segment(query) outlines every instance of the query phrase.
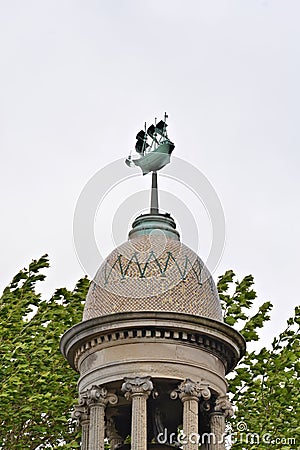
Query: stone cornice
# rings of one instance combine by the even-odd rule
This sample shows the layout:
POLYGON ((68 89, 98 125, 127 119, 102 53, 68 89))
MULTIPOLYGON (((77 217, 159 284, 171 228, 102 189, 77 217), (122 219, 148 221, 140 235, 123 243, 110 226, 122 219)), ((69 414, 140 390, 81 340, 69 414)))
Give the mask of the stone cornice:
POLYGON ((198 317, 186 314, 159 312, 133 312, 131 313, 119 313, 100 317, 79 323, 67 331, 61 339, 61 351, 74 369, 78 370, 78 362, 81 357, 99 350, 107 346, 118 345, 133 339, 138 342, 146 342, 179 341, 185 345, 197 347, 214 354, 223 361, 226 371, 232 370, 245 352, 245 342, 242 336, 231 327, 221 322, 203 317, 198 317))

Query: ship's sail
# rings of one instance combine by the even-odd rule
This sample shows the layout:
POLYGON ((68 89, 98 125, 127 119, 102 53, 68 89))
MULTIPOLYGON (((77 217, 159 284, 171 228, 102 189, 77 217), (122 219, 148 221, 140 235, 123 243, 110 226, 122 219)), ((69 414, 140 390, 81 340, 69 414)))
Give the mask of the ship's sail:
POLYGON ((136 135, 136 139, 138 140, 145 141, 147 139, 147 135, 145 131, 143 130, 142 130, 136 135))
POLYGON ((166 128, 167 126, 166 121, 165 123, 162 119, 157 125, 156 123, 155 131, 162 136, 165 136, 166 132, 166 128))
POLYGON ((145 131, 143 130, 141 130, 136 136, 137 142, 135 148, 138 154, 143 154, 146 148, 149 147, 149 146, 146 141, 147 139, 147 135, 145 131))
POLYGON ((142 154, 143 154, 147 147, 149 147, 149 145, 144 141, 138 140, 136 144, 135 148, 137 152, 137 153, 142 154))
POLYGON ((147 134, 152 138, 154 142, 158 143, 158 142, 156 138, 156 127, 152 124, 147 130, 147 134))

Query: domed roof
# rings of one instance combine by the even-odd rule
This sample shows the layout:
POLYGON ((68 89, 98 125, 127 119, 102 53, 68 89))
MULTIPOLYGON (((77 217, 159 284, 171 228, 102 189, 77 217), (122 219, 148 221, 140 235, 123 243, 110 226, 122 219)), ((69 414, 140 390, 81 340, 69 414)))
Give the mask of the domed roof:
POLYGON ((175 228, 175 222, 167 215, 158 215, 156 223, 150 215, 136 219, 133 225, 133 229, 129 235, 130 239, 115 249, 111 253, 102 264, 90 286, 84 309, 83 320, 120 312, 157 311, 185 313, 209 318, 222 321, 222 312, 216 286, 208 270, 196 253, 179 241, 179 235, 175 228))

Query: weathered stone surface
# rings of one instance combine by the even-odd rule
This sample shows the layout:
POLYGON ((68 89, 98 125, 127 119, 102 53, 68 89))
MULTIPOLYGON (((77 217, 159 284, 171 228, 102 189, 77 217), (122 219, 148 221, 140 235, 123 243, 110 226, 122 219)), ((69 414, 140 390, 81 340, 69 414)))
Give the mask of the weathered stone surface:
POLYGON ((183 403, 183 432, 185 436, 186 443, 184 445, 185 450, 198 450, 199 444, 199 431, 198 427, 199 419, 199 410, 198 403, 201 397, 205 400, 209 400, 211 396, 211 393, 206 382, 195 382, 190 379, 187 379, 181 383, 180 383, 177 389, 171 393, 171 398, 176 399, 179 395, 179 397, 183 403))
POLYGON ((211 433, 214 439, 213 440, 208 447, 212 450, 225 450, 225 443, 224 439, 225 435, 225 418, 224 414, 220 413, 212 413, 210 419, 211 433))
POLYGON ((104 450, 105 428, 105 408, 108 403, 115 404, 117 403, 118 399, 116 395, 112 393, 108 392, 106 388, 102 386, 98 386, 94 385, 92 388, 87 391, 87 403, 89 407, 90 411, 89 441, 89 450, 104 450))
POLYGON ((226 417, 232 417, 234 413, 232 405, 227 395, 223 395, 225 396, 219 396, 216 400, 216 404, 214 410, 215 412, 219 412, 223 414, 226 417))
POLYGON ((132 399, 132 413, 131 436, 131 450, 147 450, 147 399, 153 389, 153 385, 149 377, 137 377, 125 379, 121 389, 127 399, 132 399))

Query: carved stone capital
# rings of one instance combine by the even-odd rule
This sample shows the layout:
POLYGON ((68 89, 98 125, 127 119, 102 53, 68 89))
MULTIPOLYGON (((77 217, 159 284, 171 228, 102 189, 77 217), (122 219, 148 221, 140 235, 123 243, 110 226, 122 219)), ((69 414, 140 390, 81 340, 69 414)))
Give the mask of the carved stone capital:
POLYGON ((84 391, 79 394, 78 404, 83 407, 88 407, 88 391, 84 391))
POLYGON ((171 392, 171 399, 175 399, 179 397, 183 402, 189 400, 193 399, 199 401, 201 397, 205 400, 209 400, 211 396, 211 393, 208 387, 208 384, 201 382, 195 382, 190 379, 186 379, 185 381, 181 382, 177 389, 171 392))
POLYGON ((150 377, 136 377, 134 378, 125 378, 121 389, 126 399, 129 399, 134 396, 145 396, 147 399, 153 389, 153 385, 151 380, 150 377))
POLYGON ((87 391, 87 402, 88 406, 92 406, 97 405, 105 407, 108 403, 112 405, 117 404, 118 400, 118 396, 110 392, 108 392, 106 388, 102 386, 93 385, 92 388, 87 391))
POLYGON ((89 420, 89 410, 87 406, 81 405, 79 404, 74 406, 74 409, 71 414, 71 418, 76 422, 76 426, 79 427, 85 422, 88 422, 89 420))
POLYGON ((226 418, 228 417, 232 417, 234 413, 233 408, 229 399, 227 395, 223 395, 225 396, 219 396, 216 400, 214 411, 214 412, 223 414, 226 418))
POLYGON ((89 408, 87 402, 87 392, 83 392, 85 393, 80 394, 78 402, 78 404, 74 406, 74 409, 71 413, 71 418, 76 422, 76 426, 81 426, 84 422, 88 422, 89 420, 89 408))

